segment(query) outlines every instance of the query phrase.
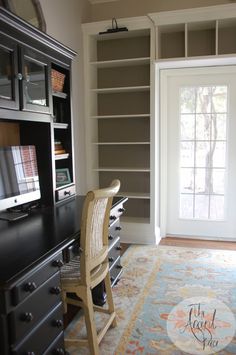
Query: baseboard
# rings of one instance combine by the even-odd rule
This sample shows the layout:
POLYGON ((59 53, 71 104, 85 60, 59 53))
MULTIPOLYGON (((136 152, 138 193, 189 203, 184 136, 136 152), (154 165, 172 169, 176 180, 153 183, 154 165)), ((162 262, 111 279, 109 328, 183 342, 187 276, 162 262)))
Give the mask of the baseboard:
POLYGON ((179 235, 174 235, 168 234, 167 236, 163 237, 162 238, 162 239, 170 237, 172 238, 183 239, 187 239, 204 240, 214 241, 229 242, 236 242, 236 237, 234 238, 215 237, 209 236, 203 237, 203 236, 179 235))

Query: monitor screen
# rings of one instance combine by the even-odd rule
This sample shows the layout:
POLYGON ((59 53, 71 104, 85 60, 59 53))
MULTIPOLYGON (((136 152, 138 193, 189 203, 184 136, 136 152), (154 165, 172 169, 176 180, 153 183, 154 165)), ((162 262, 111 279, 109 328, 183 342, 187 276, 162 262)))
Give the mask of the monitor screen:
POLYGON ((0 147, 0 210, 1 210, 36 200, 40 198, 40 189, 36 155, 35 147, 31 145, 29 146, 18 146, 0 147))

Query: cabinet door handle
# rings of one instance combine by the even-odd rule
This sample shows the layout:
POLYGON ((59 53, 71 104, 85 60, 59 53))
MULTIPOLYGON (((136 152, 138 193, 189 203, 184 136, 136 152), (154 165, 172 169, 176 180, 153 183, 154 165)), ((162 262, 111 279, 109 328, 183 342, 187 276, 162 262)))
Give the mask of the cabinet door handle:
POLYGON ((53 266, 58 267, 62 267, 64 264, 62 260, 58 259, 56 261, 55 259, 52 263, 53 266))
POLYGON ((114 258, 113 257, 109 257, 108 260, 109 262, 113 262, 114 260, 114 258))
POLYGON ((113 236, 111 235, 109 235, 108 238, 109 240, 113 240, 113 236))
POLYGON ((17 79, 21 81, 23 80, 23 76, 22 73, 18 73, 17 75, 17 79))
POLYGON ((121 246, 117 246, 116 249, 117 250, 122 250, 122 247, 121 246))
POLYGON ((116 216, 115 215, 111 215, 110 218, 110 220, 115 220, 116 218, 116 216))
POLYGON ((60 320, 54 320, 53 325, 58 328, 61 328, 63 325, 63 321, 59 319, 60 320))
POLYGON ((119 208, 118 211, 119 212, 123 213, 124 211, 125 213, 125 208, 121 207, 123 208, 119 208))
POLYGON ((120 226, 117 226, 115 229, 119 231, 122 229, 120 226))
POLYGON ((57 286, 56 287, 52 287, 50 290, 51 295, 52 294, 59 295, 61 292, 61 288, 57 286))
POLYGON ((31 312, 27 312, 23 314, 21 318, 21 320, 28 323, 32 321, 34 317, 32 313, 31 312))
POLYGON ((29 282, 24 285, 24 290, 31 293, 37 289, 37 286, 35 282, 29 282))

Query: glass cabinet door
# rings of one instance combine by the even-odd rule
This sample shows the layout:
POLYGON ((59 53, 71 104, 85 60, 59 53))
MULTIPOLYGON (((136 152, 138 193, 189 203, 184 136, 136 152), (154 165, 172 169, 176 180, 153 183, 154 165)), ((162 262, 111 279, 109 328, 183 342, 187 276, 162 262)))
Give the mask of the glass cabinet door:
POLYGON ((22 70, 23 74, 22 81, 23 96, 22 101, 22 110, 28 110, 38 112, 50 113, 51 104, 49 98, 49 87, 50 83, 49 76, 49 62, 47 58, 40 54, 26 49, 24 48, 22 58, 22 70))
POLYGON ((0 34, 0 107, 5 108, 19 109, 19 97, 17 73, 17 46, 15 42, 0 34))

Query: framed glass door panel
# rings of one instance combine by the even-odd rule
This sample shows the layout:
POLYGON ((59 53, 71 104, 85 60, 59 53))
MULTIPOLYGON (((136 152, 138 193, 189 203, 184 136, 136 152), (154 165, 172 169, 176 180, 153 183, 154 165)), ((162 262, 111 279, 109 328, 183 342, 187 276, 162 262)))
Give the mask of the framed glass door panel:
POLYGON ((50 82, 49 78, 50 66, 48 59, 42 55, 33 51, 26 49, 22 50, 22 71, 23 75, 22 86, 22 109, 36 112, 51 113, 51 109, 52 105, 49 97, 50 87, 50 82))
POLYGON ((9 39, 1 34, 0 35, 0 107, 4 108, 19 109, 19 95, 18 80, 17 73, 18 75, 17 64, 17 44, 13 40, 9 39))

